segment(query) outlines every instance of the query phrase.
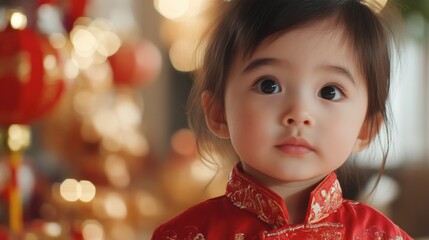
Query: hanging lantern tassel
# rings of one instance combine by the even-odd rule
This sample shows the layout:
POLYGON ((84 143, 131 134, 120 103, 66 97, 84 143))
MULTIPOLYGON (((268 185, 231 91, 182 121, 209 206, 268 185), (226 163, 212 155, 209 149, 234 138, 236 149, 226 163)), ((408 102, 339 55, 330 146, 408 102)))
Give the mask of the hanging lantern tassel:
POLYGON ((17 172, 21 162, 21 155, 17 152, 11 152, 10 156, 11 174, 11 178, 12 176, 9 194, 9 204, 10 202, 9 210, 10 230, 15 234, 21 233, 22 229, 22 203, 18 185, 18 179, 17 172))
POLYGON ((22 154, 25 149, 29 146, 30 142, 30 129, 27 125, 23 125, 13 124, 8 128, 7 133, 7 146, 9 150, 9 156, 11 172, 11 179, 9 189, 9 221, 11 233, 15 235, 19 235, 22 233, 23 223, 23 208, 19 185, 18 178, 18 174, 19 168, 22 162, 22 154))

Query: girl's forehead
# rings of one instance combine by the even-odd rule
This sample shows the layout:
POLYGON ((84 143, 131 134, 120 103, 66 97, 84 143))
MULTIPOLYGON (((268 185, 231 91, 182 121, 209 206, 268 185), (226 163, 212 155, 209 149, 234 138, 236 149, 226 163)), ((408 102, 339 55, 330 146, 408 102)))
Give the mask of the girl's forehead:
POLYGON ((237 55, 243 61, 247 61, 255 57, 255 54, 263 54, 265 50, 277 45, 277 48, 288 48, 288 45, 279 45, 279 39, 289 38, 288 42, 298 42, 298 47, 305 44, 304 48, 316 48, 324 45, 327 48, 338 48, 346 52, 348 56, 354 60, 356 60, 356 52, 350 35, 343 24, 334 17, 330 17, 305 23, 281 30, 264 38, 260 42, 256 44, 253 50, 244 49, 240 49, 237 55), (322 39, 328 39, 328 41, 319 41, 322 39))
MULTIPOLYGON (((330 37, 340 38, 342 45, 346 46, 354 50, 353 43, 350 32, 346 30, 346 26, 337 15, 332 15, 332 16, 301 23, 290 27, 286 27, 277 31, 271 35, 265 36, 256 41, 239 44, 239 46, 255 46, 250 49, 245 49, 244 47, 238 48, 236 56, 240 56, 244 59, 248 59, 252 57, 255 52, 259 49, 269 46, 274 42, 286 34, 293 32, 298 33, 306 32, 306 30, 311 29, 313 36, 317 38, 317 35, 332 36, 330 37)), ((250 40, 243 40, 246 41, 252 41, 250 40)))
POLYGON ((258 67, 262 61, 266 63, 268 59, 271 63, 286 63, 291 66, 294 65, 299 69, 312 68, 319 68, 322 66, 340 66, 345 69, 358 79, 362 79, 363 73, 361 69, 361 65, 358 61, 355 49, 351 44, 351 40, 344 28, 331 19, 324 19, 326 20, 316 21, 305 24, 279 32, 264 39, 260 44, 256 46, 255 50, 250 52, 244 50, 235 57, 231 71, 235 73, 243 72, 247 69, 252 68, 256 61, 258 67), (259 62, 258 58, 264 60, 259 62))

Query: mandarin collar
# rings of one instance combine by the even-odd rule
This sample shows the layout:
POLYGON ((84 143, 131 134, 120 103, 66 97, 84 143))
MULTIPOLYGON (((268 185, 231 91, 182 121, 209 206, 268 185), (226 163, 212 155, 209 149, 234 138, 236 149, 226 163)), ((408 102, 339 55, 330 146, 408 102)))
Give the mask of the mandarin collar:
MULTIPOLYGON (((229 178, 226 191, 226 196, 234 205, 255 215, 262 221, 270 225, 272 229, 276 229, 285 226, 289 225, 288 220, 289 218, 287 208, 283 200, 278 194, 256 182, 243 172, 240 163, 233 168, 229 178)), ((343 201, 341 188, 336 175, 333 171, 326 177, 319 184, 310 194, 309 203, 307 209, 304 223, 316 223, 327 217, 341 207, 343 201)))

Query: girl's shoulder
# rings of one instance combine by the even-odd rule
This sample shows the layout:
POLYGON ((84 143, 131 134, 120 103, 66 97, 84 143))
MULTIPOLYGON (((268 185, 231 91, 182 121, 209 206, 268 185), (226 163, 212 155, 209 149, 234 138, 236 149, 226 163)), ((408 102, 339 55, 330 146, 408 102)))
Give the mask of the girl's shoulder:
POLYGON ((346 199, 343 199, 343 208, 344 208, 347 215, 352 218, 360 218, 364 216, 371 218, 382 220, 390 221, 391 222, 386 215, 367 203, 359 201, 346 199))
POLYGON ((243 234, 246 234, 246 239, 255 239, 262 232, 266 229, 266 224, 251 213, 235 205, 225 194, 218 197, 207 200, 190 208, 156 228, 152 236, 152 240, 178 239, 224 239, 229 238, 238 239, 242 239, 243 234))
POLYGON ((183 222, 201 222, 201 220, 207 220, 207 216, 213 217, 223 209, 227 199, 224 195, 209 199, 192 206, 185 210, 181 213, 175 216, 163 224, 161 225, 169 225, 176 224, 183 222))
POLYGON ((388 236, 393 238, 391 239, 412 239, 409 235, 398 226, 388 217, 384 214, 373 207, 365 203, 351 200, 344 199, 343 204, 343 213, 348 223, 348 228, 359 229, 364 234, 374 236, 388 236))
POLYGON ((213 222, 222 222, 221 216, 225 217, 225 212, 228 211, 229 200, 223 195, 218 197, 212 198, 191 207, 157 227, 152 235, 152 239, 187 239, 191 237, 190 239, 200 239, 197 237, 203 233, 213 222))

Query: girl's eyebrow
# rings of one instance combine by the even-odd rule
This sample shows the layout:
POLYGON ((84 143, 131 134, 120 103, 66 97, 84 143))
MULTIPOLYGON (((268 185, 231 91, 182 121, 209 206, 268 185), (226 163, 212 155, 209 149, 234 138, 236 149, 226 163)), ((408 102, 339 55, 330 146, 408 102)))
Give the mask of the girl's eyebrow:
POLYGON ((321 69, 325 70, 325 71, 337 73, 344 76, 348 79, 354 84, 356 84, 355 80, 353 76, 349 70, 346 67, 338 65, 324 65, 320 67, 322 68, 321 69))
MULTIPOLYGON (((253 60, 243 69, 242 73, 247 73, 259 67, 265 66, 268 65, 275 65, 280 63, 280 60, 275 58, 257 58, 253 60)), ((322 65, 320 68, 325 71, 336 73, 344 76, 348 79, 354 84, 356 84, 354 77, 348 69, 349 68, 340 65, 336 65, 326 64, 327 65, 322 65)))
POLYGON ((246 73, 251 71, 257 68, 262 66, 269 65, 278 64, 279 62, 279 60, 274 58, 257 58, 253 60, 243 69, 242 73, 246 73))

